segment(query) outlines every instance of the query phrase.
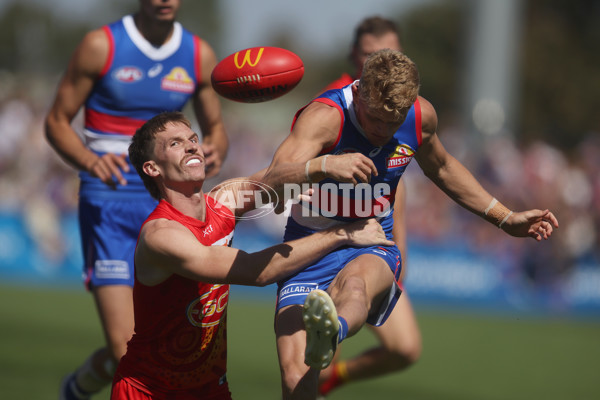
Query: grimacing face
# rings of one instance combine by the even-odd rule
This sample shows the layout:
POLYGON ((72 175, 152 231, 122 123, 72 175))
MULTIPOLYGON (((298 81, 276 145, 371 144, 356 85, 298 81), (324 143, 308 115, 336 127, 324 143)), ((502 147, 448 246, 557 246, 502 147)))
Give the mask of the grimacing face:
POLYGON ((191 181, 198 182, 204 181, 205 177, 205 158, 200 143, 198 135, 183 123, 168 123, 164 131, 157 133, 155 140, 154 155, 153 160, 146 161, 144 164, 144 171, 149 175, 153 177, 161 177, 164 183, 173 182, 187 182, 191 181))

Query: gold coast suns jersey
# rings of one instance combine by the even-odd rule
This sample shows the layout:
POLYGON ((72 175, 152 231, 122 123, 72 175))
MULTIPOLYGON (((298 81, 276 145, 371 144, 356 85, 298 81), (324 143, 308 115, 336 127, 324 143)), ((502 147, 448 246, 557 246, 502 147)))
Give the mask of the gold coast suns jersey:
MULTIPOLYGON (((120 362, 117 373, 135 387, 158 398, 171 396, 178 392, 202 398, 207 395, 206 389, 227 384, 225 379, 227 354, 226 321, 229 285, 197 282, 178 275, 173 275, 165 281, 153 287, 143 285, 136 279, 134 289, 135 332, 128 344, 127 352, 120 362)), ((234 216, 215 212, 215 199, 206 195, 207 206, 206 221, 200 221, 182 214, 163 199, 146 221, 162 218, 178 221, 189 229, 201 243, 207 246, 230 245, 235 225, 234 216)))

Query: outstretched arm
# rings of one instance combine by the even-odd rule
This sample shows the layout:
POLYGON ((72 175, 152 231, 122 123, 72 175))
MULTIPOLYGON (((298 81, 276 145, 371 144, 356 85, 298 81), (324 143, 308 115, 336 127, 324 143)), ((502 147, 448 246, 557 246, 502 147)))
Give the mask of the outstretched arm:
POLYGON ((137 278, 146 285, 155 285, 165 280, 174 273, 190 279, 211 283, 226 283, 259 286, 267 285, 283 278, 301 269, 336 248, 343 245, 363 246, 380 245, 393 245, 391 241, 387 240, 381 226, 373 219, 361 221, 328 229, 300 239, 276 245, 254 253, 249 253, 225 246, 205 246, 199 243, 195 236, 184 226, 175 221, 161 219, 148 222, 141 232, 135 256, 137 278))
POLYGON ((422 122, 423 142, 416 155, 416 159, 426 176, 430 179, 451 198, 461 206, 494 224, 512 236, 522 237, 529 236, 539 241, 550 237, 554 228, 558 228, 558 222, 556 218, 550 211, 534 209, 521 212, 513 212, 495 200, 491 194, 486 191, 465 167, 445 150, 436 133, 437 125, 437 116, 432 106, 427 100, 420 98, 422 113, 422 122))

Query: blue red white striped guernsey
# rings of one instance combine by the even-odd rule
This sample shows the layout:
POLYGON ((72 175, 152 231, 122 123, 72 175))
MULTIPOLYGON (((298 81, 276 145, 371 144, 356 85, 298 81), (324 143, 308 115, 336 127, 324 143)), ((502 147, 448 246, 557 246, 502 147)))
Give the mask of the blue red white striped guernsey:
MULTIPOLYGON (((366 137, 356 118, 353 106, 351 84, 341 89, 328 90, 312 101, 321 102, 338 109, 342 120, 337 140, 334 145, 322 151, 321 155, 330 154, 335 155, 353 152, 360 152, 371 159, 378 171, 378 176, 372 176, 370 182, 356 185, 340 183, 327 178, 319 183, 316 198, 319 202, 293 204, 287 228, 298 232, 303 230, 305 234, 334 225, 342 221, 349 221, 359 218, 377 217, 386 233, 390 238, 393 224, 392 213, 396 187, 406 168, 421 144, 421 111, 418 99, 408 112, 406 119, 388 143, 380 147, 372 145, 366 137)), ((302 111, 302 108, 296 115, 294 123, 302 111)))
MULTIPOLYGON (((109 39, 110 51, 104 67, 90 95, 85 103, 85 124, 83 134, 83 140, 87 147, 99 154, 109 152, 126 155, 131 137, 140 126, 155 115, 165 111, 181 111, 198 86, 200 78, 200 39, 182 27, 180 23, 175 22, 172 36, 161 47, 156 47, 146 40, 137 29, 132 16, 128 15, 121 19, 102 28, 109 39)), ((111 190, 105 184, 83 172, 79 174, 82 180, 82 187, 96 191, 111 190)), ((138 190, 145 191, 140 178, 132 167, 130 173, 125 176, 129 185, 116 189, 125 191, 138 190)))

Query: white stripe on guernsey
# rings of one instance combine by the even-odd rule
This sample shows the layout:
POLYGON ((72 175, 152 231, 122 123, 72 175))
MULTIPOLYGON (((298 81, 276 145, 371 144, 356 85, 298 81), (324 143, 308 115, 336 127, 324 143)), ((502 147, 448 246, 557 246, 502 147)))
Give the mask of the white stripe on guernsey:
POLYGON ((178 22, 174 22, 174 30, 170 39, 163 45, 157 48, 147 41, 138 30, 131 15, 127 15, 123 17, 123 22, 128 35, 139 50, 152 60, 157 61, 161 61, 171 56, 179 49, 182 39, 182 25, 178 22))
POLYGON ((129 145, 131 141, 131 136, 124 135, 120 135, 98 134, 88 130, 84 129, 82 134, 84 142, 88 148, 94 151, 105 153, 109 152, 116 154, 127 154, 129 145))
MULTIPOLYGON (((356 128, 362 136, 366 138, 366 134, 358 122, 355 111, 354 107, 352 91, 352 86, 348 86, 343 89, 344 99, 346 106, 349 110, 350 119, 352 123, 356 128)), ((358 80, 352 84, 359 82, 358 80)))
POLYGON ((233 237, 233 232, 230 232, 228 235, 222 238, 211 244, 211 246, 218 246, 229 245, 233 237))

